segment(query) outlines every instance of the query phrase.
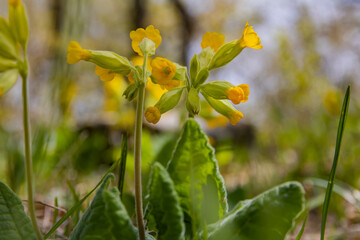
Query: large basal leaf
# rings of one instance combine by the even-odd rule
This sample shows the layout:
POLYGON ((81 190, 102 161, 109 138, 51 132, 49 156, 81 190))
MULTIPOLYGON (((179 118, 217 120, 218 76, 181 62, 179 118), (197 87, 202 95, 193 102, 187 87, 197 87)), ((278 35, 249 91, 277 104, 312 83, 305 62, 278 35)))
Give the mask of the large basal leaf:
POLYGON ((183 221, 183 213, 180 205, 179 200, 172 181, 165 168, 159 163, 155 162, 152 168, 148 190, 149 195, 147 197, 148 202, 145 217, 147 220, 147 225, 149 229, 158 232, 158 240, 180 240, 184 239, 184 235, 185 227, 183 221))
MULTIPOLYGON (((109 184, 109 176, 103 183, 97 192, 89 208, 88 208, 70 236, 70 240, 108 240, 138 240, 138 231, 133 225, 120 199, 120 194, 116 187, 110 190, 106 189, 109 184)), ((150 240, 154 240, 148 234, 147 239, 150 240)))
POLYGON ((185 221, 189 216, 193 227, 193 231, 197 229, 202 225, 212 223, 218 220, 226 213, 227 209, 226 192, 223 179, 219 171, 213 148, 209 145, 207 137, 201 129, 197 122, 193 119, 189 119, 185 124, 170 161, 168 165, 168 171, 173 181, 180 200, 181 207, 185 213, 185 221))
POLYGON ((31 222, 28 216, 25 214, 24 209, 22 202, 10 189, 7 185, 0 181, 0 240, 37 240, 37 238, 31 222))
MULTIPOLYGON (((271 189, 251 200, 244 202, 245 204, 240 206, 227 215, 216 223, 209 226, 208 229, 207 240, 213 240, 283 240, 288 232, 292 227, 295 219, 301 214, 305 207, 304 191, 302 185, 296 182, 288 182, 271 189)), ((202 231, 200 238, 201 240, 204 236, 202 231)))

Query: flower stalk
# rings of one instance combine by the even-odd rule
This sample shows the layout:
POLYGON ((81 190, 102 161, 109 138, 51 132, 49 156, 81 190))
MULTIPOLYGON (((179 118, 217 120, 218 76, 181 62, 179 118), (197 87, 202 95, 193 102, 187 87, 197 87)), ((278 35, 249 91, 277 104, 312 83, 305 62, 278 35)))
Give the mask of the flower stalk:
MULTIPOLYGON (((35 211, 34 196, 33 175, 33 171, 31 149, 30 128, 29 111, 28 88, 27 89, 28 84, 27 79, 28 65, 26 56, 24 56, 23 69, 20 73, 22 80, 22 92, 23 114, 24 141, 25 149, 25 159, 26 177, 27 185, 28 205, 28 209, 31 221, 34 229, 39 240, 43 240, 42 234, 39 227, 37 223, 35 211)), ((24 50, 24 55, 26 55, 26 50, 24 50)))
POLYGON ((148 58, 147 54, 144 54, 143 66, 142 70, 143 70, 142 78, 139 85, 138 91, 138 95, 136 111, 135 132, 134 160, 135 172, 135 197, 136 213, 137 223, 139 234, 139 240, 145 240, 145 231, 143 217, 142 189, 141 174, 141 148, 142 128, 144 107, 145 93, 145 89, 147 78, 146 80, 147 64, 147 58, 148 58))

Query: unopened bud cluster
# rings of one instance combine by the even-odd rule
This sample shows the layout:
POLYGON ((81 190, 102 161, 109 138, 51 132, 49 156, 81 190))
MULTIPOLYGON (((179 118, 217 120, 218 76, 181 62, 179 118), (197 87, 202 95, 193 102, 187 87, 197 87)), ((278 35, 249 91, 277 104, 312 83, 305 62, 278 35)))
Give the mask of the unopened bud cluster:
POLYGON ((28 38, 29 37, 28 20, 24 5, 20 0, 9 0, 9 19, 7 20, 0 16, 0 98, 5 93, 10 90, 17 80, 19 74, 24 77, 27 75, 27 62, 26 55, 25 57, 28 38), (22 55, 19 49, 19 45, 22 49, 22 55))

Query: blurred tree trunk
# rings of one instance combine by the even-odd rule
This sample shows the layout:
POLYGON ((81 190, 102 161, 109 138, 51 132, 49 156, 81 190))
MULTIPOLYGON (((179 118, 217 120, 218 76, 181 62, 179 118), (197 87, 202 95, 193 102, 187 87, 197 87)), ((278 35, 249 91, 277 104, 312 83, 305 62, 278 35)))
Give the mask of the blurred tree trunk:
POLYGON ((186 64, 187 62, 187 54, 188 46, 190 42, 194 27, 195 22, 192 19, 187 10, 180 0, 172 0, 175 6, 179 13, 180 17, 182 21, 181 32, 182 39, 182 43, 181 52, 182 50, 181 57, 181 64, 186 64))

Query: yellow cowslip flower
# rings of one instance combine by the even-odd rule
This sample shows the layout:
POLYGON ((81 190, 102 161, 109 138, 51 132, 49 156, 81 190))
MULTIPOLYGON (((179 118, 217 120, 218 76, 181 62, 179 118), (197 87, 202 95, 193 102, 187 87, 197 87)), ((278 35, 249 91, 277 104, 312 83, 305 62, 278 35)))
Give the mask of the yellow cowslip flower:
POLYGON ((151 123, 155 124, 160 120, 161 116, 160 110, 155 106, 151 107, 148 107, 145 112, 145 114, 144 114, 147 121, 151 123))
POLYGON ((130 37, 132 40, 132 46, 133 50, 139 54, 141 56, 143 56, 143 54, 140 49, 139 45, 141 41, 145 38, 147 38, 151 40, 155 43, 155 47, 158 48, 162 40, 160 33, 158 29, 155 29, 153 25, 149 25, 149 26, 145 28, 147 29, 139 28, 134 31, 131 31, 130 33, 130 37))
POLYGON ((230 88, 227 92, 227 98, 233 102, 235 104, 239 104, 242 100, 244 97, 244 93, 242 89, 238 87, 232 87, 234 88, 230 88))
POLYGON ((240 102, 241 103, 243 103, 247 101, 250 93, 249 85, 245 84, 240 84, 242 85, 238 85, 237 88, 242 90, 243 94, 243 96, 240 102))
POLYGON ((18 6, 21 2, 21 0, 9 0, 8 3, 9 1, 9 5, 18 6))
POLYGON ((81 60, 87 60, 89 59, 91 54, 89 50, 86 50, 81 47, 80 44, 75 41, 70 41, 67 50, 68 50, 67 59, 67 63, 70 64, 74 64, 80 61, 81 60))
POLYGON ((227 125, 228 121, 226 117, 222 115, 217 115, 219 116, 216 116, 206 120, 207 124, 209 128, 224 127, 227 125))
POLYGON ((176 65, 167 59, 159 57, 154 58, 151 63, 152 71, 152 75, 155 79, 156 77, 157 84, 162 85, 169 90, 175 86, 179 86, 180 82, 176 81, 172 82, 176 72, 176 65))
POLYGON ((201 46, 204 50, 207 47, 209 47, 215 51, 215 52, 223 45, 225 40, 225 36, 216 32, 206 32, 203 36, 201 44, 201 46))
POLYGON ((111 70, 103 68, 102 67, 96 66, 95 69, 95 74, 99 76, 101 80, 101 81, 106 82, 113 80, 115 77, 119 77, 119 74, 117 74, 109 71, 111 70))
POLYGON ((243 117, 243 114, 241 112, 236 110, 236 111, 231 112, 229 118, 229 120, 232 125, 236 125, 243 117))
POLYGON ((248 22, 247 22, 242 35, 242 38, 237 41, 240 43, 241 48, 249 47, 255 49, 260 49, 264 46, 260 45, 261 41, 256 32, 252 29, 253 27, 254 26, 249 26, 248 22))
POLYGON ((4 94, 4 92, 1 86, 0 88, 0 99, 4 94))

